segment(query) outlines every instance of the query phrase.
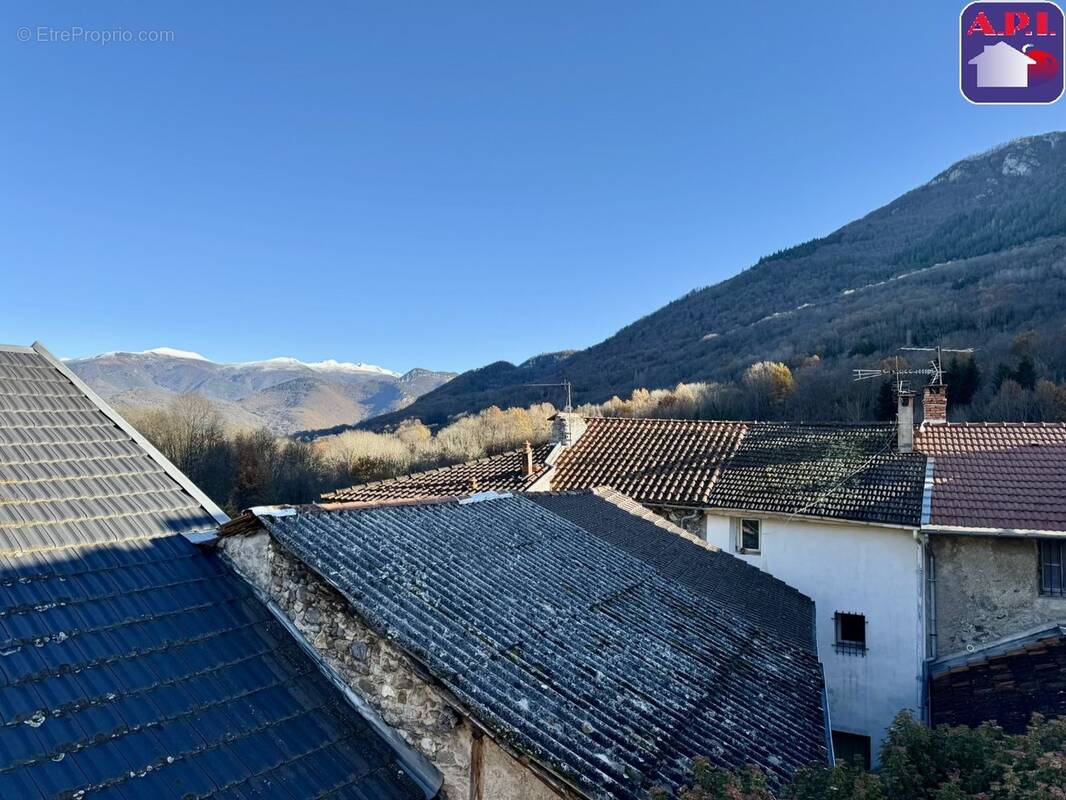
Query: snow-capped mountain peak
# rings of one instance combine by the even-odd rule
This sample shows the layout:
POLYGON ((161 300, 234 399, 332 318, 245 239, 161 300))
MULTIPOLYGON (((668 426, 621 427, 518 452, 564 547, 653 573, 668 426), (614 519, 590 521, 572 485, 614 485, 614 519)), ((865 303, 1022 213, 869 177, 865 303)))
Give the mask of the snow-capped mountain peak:
POLYGON ((211 360, 196 352, 167 347, 159 347, 139 352, 140 355, 158 355, 192 360, 207 361, 211 360))
POLYGON ((198 361, 224 368, 237 369, 247 368, 272 370, 289 369, 304 369, 324 373, 365 373, 383 375, 398 378, 403 374, 386 368, 371 364, 359 362, 346 362, 330 359, 314 362, 304 362, 293 357, 279 357, 245 362, 227 363, 216 362, 197 352, 168 347, 159 347, 141 351, 112 351, 92 356, 87 359, 63 359, 67 361, 77 361, 113 358, 123 356, 155 356, 198 361))
POLYGON ((304 362, 292 357, 276 357, 269 359, 226 365, 237 368, 256 367, 266 369, 293 369, 304 368, 319 372, 345 372, 372 373, 400 377, 401 373, 379 366, 358 362, 342 362, 332 359, 315 362, 304 362))

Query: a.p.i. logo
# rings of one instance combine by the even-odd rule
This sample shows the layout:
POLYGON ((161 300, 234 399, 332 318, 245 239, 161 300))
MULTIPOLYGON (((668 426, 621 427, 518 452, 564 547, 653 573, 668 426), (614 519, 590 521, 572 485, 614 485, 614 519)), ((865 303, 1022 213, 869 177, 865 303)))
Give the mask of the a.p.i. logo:
POLYGON ((962 93, 969 101, 979 104, 1053 104, 1064 92, 1064 12, 1053 2, 972 2, 961 13, 960 84, 962 93))

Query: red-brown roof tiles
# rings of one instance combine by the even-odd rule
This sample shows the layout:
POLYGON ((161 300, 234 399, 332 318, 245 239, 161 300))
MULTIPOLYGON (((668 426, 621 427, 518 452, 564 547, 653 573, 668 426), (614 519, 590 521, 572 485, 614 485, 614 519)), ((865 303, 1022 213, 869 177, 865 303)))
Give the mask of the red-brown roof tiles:
POLYGON ((323 500, 330 502, 365 502, 370 501, 462 496, 481 491, 522 491, 531 485, 547 470, 546 459, 553 447, 550 442, 533 447, 534 470, 532 475, 525 475, 525 452, 523 448, 465 463, 407 475, 402 477, 354 486, 323 495, 323 500))
POLYGON ((1066 423, 950 423, 924 426, 915 433, 916 448, 934 460, 930 524, 938 526, 999 529, 1066 531, 1066 423))
POLYGON ((553 490, 587 489, 607 485, 643 503, 698 507, 708 505, 711 488, 722 464, 734 451, 747 426, 744 422, 613 418, 589 418, 583 435, 559 457, 551 481, 553 490))

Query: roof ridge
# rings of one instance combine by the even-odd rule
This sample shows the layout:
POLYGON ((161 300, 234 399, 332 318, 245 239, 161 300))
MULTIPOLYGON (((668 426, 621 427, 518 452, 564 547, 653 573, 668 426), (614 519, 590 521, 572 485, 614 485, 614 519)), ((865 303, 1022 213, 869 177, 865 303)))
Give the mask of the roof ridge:
POLYGON ((664 417, 591 416, 584 416, 585 420, 590 422, 604 420, 638 422, 667 422, 724 425, 757 426, 821 427, 859 428, 880 427, 895 427, 894 422, 876 420, 854 422, 830 420, 763 420, 695 419, 664 417))
POLYGON ((141 451, 160 467, 176 485, 193 499, 220 525, 230 518, 194 483, 112 407, 45 347, 41 342, 37 341, 28 349, 46 360, 61 374, 94 406, 124 432, 141 451))
POLYGON ((620 491, 604 486, 586 490, 577 490, 570 492, 554 492, 550 494, 578 494, 589 493, 611 503, 622 510, 641 518, 682 538, 710 552, 721 553, 734 559, 748 569, 755 570, 775 584, 782 586, 813 604, 813 599, 790 584, 743 559, 737 558, 731 553, 684 529, 661 515, 657 514, 620 491))

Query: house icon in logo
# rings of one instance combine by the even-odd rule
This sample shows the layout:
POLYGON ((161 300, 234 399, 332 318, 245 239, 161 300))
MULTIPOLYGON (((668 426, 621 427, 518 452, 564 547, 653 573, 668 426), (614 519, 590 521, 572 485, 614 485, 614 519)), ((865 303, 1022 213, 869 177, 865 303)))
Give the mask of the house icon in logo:
POLYGON ((1028 88, 1028 67, 1038 62, 1006 43, 1001 41, 994 45, 986 45, 981 53, 966 62, 977 67, 977 88, 1028 88))

